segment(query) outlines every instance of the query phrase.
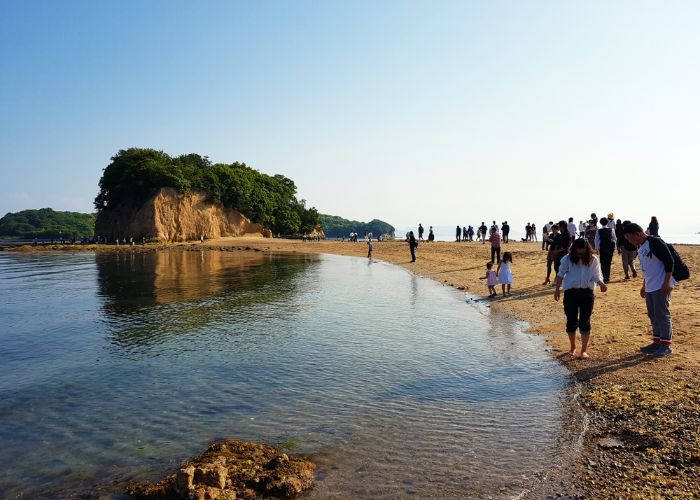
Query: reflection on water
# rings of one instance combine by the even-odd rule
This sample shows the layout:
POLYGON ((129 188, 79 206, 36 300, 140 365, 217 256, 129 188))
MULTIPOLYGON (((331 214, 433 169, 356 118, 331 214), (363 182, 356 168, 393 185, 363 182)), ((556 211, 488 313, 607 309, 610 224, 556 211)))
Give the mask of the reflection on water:
MULTIPOLYGON (((284 304, 284 315, 289 316, 295 313, 294 290, 300 286, 314 286, 313 283, 300 283, 304 278, 300 273, 319 259, 313 255, 296 255, 282 259, 273 255, 258 253, 203 252, 161 252, 157 254, 98 255, 96 260, 100 295, 104 298, 104 321, 109 324, 112 342, 129 354, 142 352, 145 347, 170 342, 196 342, 202 338, 197 334, 219 323, 239 322, 251 315, 260 314, 257 304, 284 304), (184 334, 194 334, 186 340, 177 337, 184 334)), ((189 344, 189 348, 194 349, 196 345, 189 344)))
POLYGON ((457 292, 394 267, 364 259, 207 252, 162 252, 130 255, 54 254, 0 255, 0 311, 4 328, 0 332, 0 470, 0 496, 42 498, 69 496, 115 481, 117 489, 130 479, 152 479, 205 447, 210 438, 231 437, 275 443, 292 440, 319 463, 319 483, 311 497, 453 497, 518 494, 536 474, 565 458, 570 441, 569 379, 564 369, 544 354, 541 339, 523 334, 518 324, 467 305, 457 292))

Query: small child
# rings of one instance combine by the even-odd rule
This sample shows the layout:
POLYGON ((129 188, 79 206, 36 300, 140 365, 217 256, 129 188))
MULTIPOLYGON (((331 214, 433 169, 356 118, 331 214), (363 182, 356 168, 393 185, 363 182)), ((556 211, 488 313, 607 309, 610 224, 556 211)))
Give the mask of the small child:
POLYGON ((511 291, 512 279, 513 279, 511 267, 512 261, 512 256, 511 252, 504 252, 502 259, 498 266, 497 272, 498 280, 501 283, 503 296, 511 296, 511 291))
POLYGON ((370 241, 367 241, 368 249, 368 253, 367 257, 370 259, 371 259, 373 250, 373 244, 370 239, 370 241))
POLYGON ((488 261, 486 265, 487 270, 485 275, 479 279, 483 279, 487 280, 487 284, 489 292, 489 297, 492 298, 497 296, 497 293, 495 287, 498 283, 497 274, 492 268, 494 263, 488 261))

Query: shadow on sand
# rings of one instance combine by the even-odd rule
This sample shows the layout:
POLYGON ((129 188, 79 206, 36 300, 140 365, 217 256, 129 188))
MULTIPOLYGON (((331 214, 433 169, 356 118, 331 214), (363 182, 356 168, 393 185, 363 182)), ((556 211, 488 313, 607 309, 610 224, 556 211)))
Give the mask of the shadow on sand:
POLYGON ((612 359, 590 360, 583 361, 571 359, 569 353, 562 353, 556 357, 566 364, 574 363, 578 364, 571 367, 575 376, 579 381, 584 382, 592 380, 602 375, 635 366, 645 362, 652 361, 654 358, 641 353, 636 353, 621 357, 612 359), (585 366, 581 365, 585 362, 585 366))

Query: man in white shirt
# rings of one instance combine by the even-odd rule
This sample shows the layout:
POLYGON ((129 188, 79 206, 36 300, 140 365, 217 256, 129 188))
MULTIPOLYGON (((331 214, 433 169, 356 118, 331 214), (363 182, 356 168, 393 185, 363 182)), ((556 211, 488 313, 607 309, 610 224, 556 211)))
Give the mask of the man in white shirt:
POLYGON ((586 225, 582 220, 581 220, 579 224, 579 236, 581 237, 585 237, 586 225))
POLYGON ((665 356, 672 353, 672 321, 669 309, 672 291, 676 282, 673 277, 674 265, 673 255, 664 241, 657 237, 649 237, 638 224, 631 223, 624 226, 624 237, 632 244, 639 248, 639 258, 640 266, 644 275, 644 281, 639 293, 646 301, 648 315, 650 319, 653 333, 652 344, 641 348, 641 351, 654 356, 665 356))
POLYGON ((614 231, 615 227, 614 213, 609 213, 607 217, 608 222, 606 226, 614 231))
POLYGON ((567 225, 568 231, 571 236, 572 241, 576 239, 577 234, 577 230, 573 217, 568 218, 568 223, 567 225))

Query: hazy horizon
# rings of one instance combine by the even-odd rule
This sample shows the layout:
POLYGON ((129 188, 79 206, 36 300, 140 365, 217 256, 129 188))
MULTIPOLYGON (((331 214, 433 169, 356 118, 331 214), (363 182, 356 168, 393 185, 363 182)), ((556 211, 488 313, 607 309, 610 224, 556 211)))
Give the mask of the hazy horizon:
POLYGON ((170 154, 199 153, 216 162, 243 162, 266 173, 287 175, 297 183, 300 196, 322 212, 362 221, 379 218, 398 228, 510 220, 512 226, 573 216, 577 222, 593 211, 645 223, 655 214, 666 233, 700 232, 700 209, 694 199, 699 179, 700 145, 697 120, 700 115, 700 33, 695 26, 700 14, 699 2, 454 2, 206 2, 0 2, 0 172, 0 215, 31 207, 90 212, 102 169, 119 149, 135 146, 159 148, 170 154))

